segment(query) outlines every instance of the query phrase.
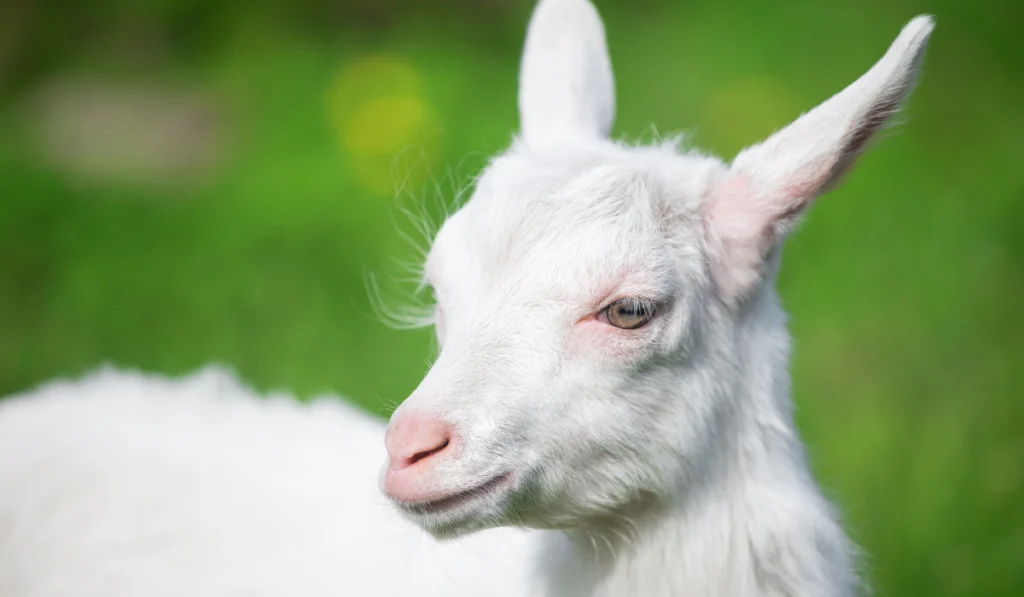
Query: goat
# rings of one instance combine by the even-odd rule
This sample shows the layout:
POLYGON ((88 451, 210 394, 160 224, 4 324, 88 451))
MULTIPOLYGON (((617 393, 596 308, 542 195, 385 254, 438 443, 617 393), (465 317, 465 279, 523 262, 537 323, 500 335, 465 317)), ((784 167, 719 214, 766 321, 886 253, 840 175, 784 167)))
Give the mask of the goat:
POLYGON ((615 106, 612 71, 600 16, 587 0, 540 0, 529 25, 520 74, 520 136, 485 168, 469 201, 443 224, 426 259, 423 281, 434 289, 439 356, 417 389, 392 415, 386 439, 389 461, 381 485, 399 511, 439 539, 505 524, 554 530, 538 540, 544 593, 551 596, 690 595, 733 597, 761 595, 848 596, 859 586, 853 549, 812 477, 791 414, 788 367, 789 337, 774 284, 783 241, 814 198, 831 189, 911 90, 933 25, 929 16, 912 19, 881 60, 853 84, 760 143, 742 151, 731 164, 669 144, 637 148, 609 140, 615 106))
POLYGON ((782 243, 812 200, 832 187, 911 90, 933 24, 928 16, 912 19, 879 62, 849 87, 762 142, 743 151, 730 164, 668 143, 639 148, 609 140, 614 113, 613 79, 600 17, 588 0, 540 0, 529 25, 520 78, 520 136, 483 171, 468 202, 441 226, 423 270, 437 300, 433 319, 441 352, 422 382, 384 426, 334 401, 301 407, 279 397, 258 402, 232 378, 213 369, 179 382, 108 370, 74 383, 59 382, 0 405, 0 589, 5 597, 80 595, 268 595, 423 594, 590 596, 659 595, 846 597, 858 591, 854 549, 810 473, 790 408, 786 320, 774 288, 782 243), (394 508, 426 534, 384 509, 372 469, 381 459, 380 487, 394 508), (424 543, 428 535, 457 542, 424 543))

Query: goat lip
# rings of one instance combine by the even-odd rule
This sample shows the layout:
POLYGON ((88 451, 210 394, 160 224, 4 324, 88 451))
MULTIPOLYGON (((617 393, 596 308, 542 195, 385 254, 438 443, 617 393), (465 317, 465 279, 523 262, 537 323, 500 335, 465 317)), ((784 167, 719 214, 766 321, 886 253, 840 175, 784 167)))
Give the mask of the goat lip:
POLYGON ((465 490, 461 490, 435 498, 411 502, 397 502, 401 508, 413 514, 428 514, 449 511, 474 500, 488 496, 501 489, 511 478, 511 472, 506 472, 497 475, 480 484, 465 490))

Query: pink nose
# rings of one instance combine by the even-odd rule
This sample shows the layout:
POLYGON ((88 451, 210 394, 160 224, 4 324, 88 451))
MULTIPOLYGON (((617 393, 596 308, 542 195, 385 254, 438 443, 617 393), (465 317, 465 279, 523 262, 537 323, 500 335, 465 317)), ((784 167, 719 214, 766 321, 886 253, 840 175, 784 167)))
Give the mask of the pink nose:
POLYGON ((424 499, 431 493, 428 489, 430 464, 438 460, 438 455, 450 449, 456 442, 457 438, 452 427, 437 419, 415 415, 399 414, 389 426, 385 442, 390 461, 384 480, 384 490, 393 498, 404 501, 416 501, 424 499))

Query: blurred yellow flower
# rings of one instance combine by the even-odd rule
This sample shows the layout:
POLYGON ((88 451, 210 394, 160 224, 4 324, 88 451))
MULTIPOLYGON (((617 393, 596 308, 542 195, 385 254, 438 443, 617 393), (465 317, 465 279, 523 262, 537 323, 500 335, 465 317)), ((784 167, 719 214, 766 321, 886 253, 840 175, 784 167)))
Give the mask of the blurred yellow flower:
POLYGON ((365 190, 382 194, 390 194, 403 185, 415 185, 429 174, 428 164, 439 150, 438 123, 436 113, 424 97, 420 75, 408 60, 396 55, 370 54, 356 58, 339 69, 328 92, 328 116, 345 157, 346 163, 356 180, 365 190), (397 162, 397 157, 409 151, 417 158, 409 164, 397 162))

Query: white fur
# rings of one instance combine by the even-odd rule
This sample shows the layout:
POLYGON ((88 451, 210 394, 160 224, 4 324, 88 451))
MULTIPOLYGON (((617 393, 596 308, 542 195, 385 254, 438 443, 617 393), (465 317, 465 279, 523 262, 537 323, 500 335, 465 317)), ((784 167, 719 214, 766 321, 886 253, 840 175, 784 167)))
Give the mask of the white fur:
POLYGON ((283 597, 521 595, 530 576, 524 534, 508 529, 478 535, 442 545, 397 517, 376 488, 376 474, 383 457, 383 424, 337 399, 322 398, 303 406, 287 395, 257 396, 224 370, 212 367, 181 380, 104 369, 77 381, 58 381, 0 403, 0 595, 11 597, 283 597))
POLYGON ((835 185, 874 135, 898 109, 914 84, 933 25, 929 17, 917 17, 906 26, 885 55, 865 74, 845 89, 762 142, 741 152, 734 161, 728 174, 709 198, 709 220, 712 226, 713 251, 719 262, 713 271, 716 281, 730 300, 736 300, 760 279, 767 254, 779 244, 812 200, 835 185))
POLYGON ((426 264, 426 281, 435 288, 440 355, 422 383, 396 413, 439 418, 458 434, 458 448, 440 452, 421 466, 423 486, 439 492, 481 489, 453 507, 427 512, 397 504, 406 516, 437 537, 452 538, 499 526, 536 527, 533 535, 478 533, 464 547, 419 545, 424 537, 388 516, 368 487, 369 467, 383 456, 379 426, 337 403, 303 408, 280 400, 258 405, 228 379, 213 372, 174 384, 107 372, 76 385, 54 385, 0 410, 0 537, 0 595, 35 595, 401 594, 401 588, 426 582, 426 594, 497 595, 504 591, 553 596, 846 597, 858 590, 853 550, 809 472, 790 408, 786 320, 773 287, 781 240, 807 202, 830 187, 909 91, 932 24, 927 17, 912 20, 883 60, 860 81, 729 165, 670 144, 634 148, 607 140, 615 99, 600 19, 585 0, 541 0, 530 27, 521 80, 522 136, 480 176, 474 195, 440 230, 426 264), (632 331, 613 328, 597 315, 618 297, 645 297, 659 306, 650 324, 632 331), (526 572, 530 543, 540 550, 534 573, 526 572), (441 589, 441 582, 455 573, 467 579, 441 589), (493 564, 477 552, 497 547, 493 564))
POLYGON ((529 26, 520 75, 519 99, 522 131, 530 144, 538 148, 554 146, 581 138, 608 137, 614 118, 614 81, 606 47, 604 30, 599 16, 588 0, 559 0, 539 2, 529 26))

